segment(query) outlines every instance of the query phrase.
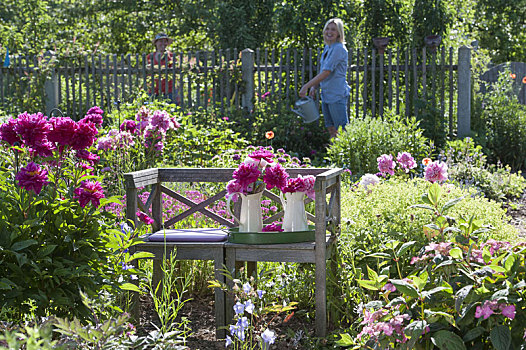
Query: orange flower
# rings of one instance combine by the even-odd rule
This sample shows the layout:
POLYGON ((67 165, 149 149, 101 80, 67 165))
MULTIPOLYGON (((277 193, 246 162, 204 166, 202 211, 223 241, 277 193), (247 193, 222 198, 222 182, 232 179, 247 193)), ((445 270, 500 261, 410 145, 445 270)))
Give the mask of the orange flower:
POLYGON ((275 138, 274 137, 274 132, 272 131, 268 131, 265 133, 265 137, 270 140, 271 139, 275 138))
POLYGON ((526 84, 526 76, 524 76, 522 80, 522 83, 526 84))
POLYGON ((432 161, 430 158, 425 158, 422 160, 422 164, 426 166, 430 164, 432 161))
POLYGON ((510 77, 513 79, 517 78, 516 77, 516 74, 512 73, 510 73, 510 77))

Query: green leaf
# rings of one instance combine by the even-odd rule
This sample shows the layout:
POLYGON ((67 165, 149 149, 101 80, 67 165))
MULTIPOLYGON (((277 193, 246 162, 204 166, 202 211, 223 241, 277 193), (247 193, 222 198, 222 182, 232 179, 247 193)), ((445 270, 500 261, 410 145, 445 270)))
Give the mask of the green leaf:
POLYGON ((398 249, 397 254, 398 257, 402 255, 412 246, 417 242, 415 241, 410 241, 405 243, 398 249))
POLYGON ((461 249, 457 247, 453 248, 452 248, 449 253, 451 257, 455 258, 456 259, 461 260, 463 258, 463 254, 461 249))
POLYGON ((56 244, 50 244, 52 245, 48 245, 44 246, 40 251, 39 249, 37 256, 40 258, 44 257, 50 254, 54 251, 57 246, 56 244))
POLYGON ((10 249, 14 251, 19 251, 24 249, 30 246, 38 243, 37 241, 33 239, 28 239, 30 240, 19 241, 21 242, 16 242, 12 245, 10 249))
POLYGON ((415 287, 411 285, 407 282, 402 280, 398 280, 394 279, 396 280, 391 280, 391 283, 396 287, 398 291, 405 295, 416 298, 419 298, 419 294, 415 287))
POLYGON ((426 321, 419 320, 411 323, 405 327, 404 331, 405 335, 409 338, 409 342, 407 344, 408 348, 413 348, 416 343, 418 340, 424 333, 426 329, 427 323, 426 321))
POLYGON ((464 199, 464 196, 456 198, 455 198, 445 203, 441 210, 441 213, 444 214, 452 207, 459 202, 464 199))
POLYGON ((378 274, 372 269, 368 266, 367 265, 368 275, 369 279, 373 282, 378 282, 378 274))
POLYGON ((471 291, 473 287, 472 285, 467 285, 469 286, 465 286, 456 292, 455 297, 455 308, 457 312, 460 312, 460 307, 461 309, 462 304, 471 291))
POLYGON ((436 182, 430 186, 428 196, 429 201, 431 202, 433 206, 437 207, 440 198, 442 193, 442 189, 440 185, 436 182))
POLYGON ((135 292, 141 293, 141 291, 138 287, 137 285, 130 283, 127 282, 120 285, 120 289, 125 290, 127 290, 135 292))
POLYGON ((378 290, 380 289, 377 283, 373 281, 367 280, 362 280, 358 279, 360 280, 356 280, 360 286, 366 289, 373 290, 378 290))
POLYGON ((504 266, 506 270, 506 271, 510 272, 514 265, 517 258, 515 254, 510 254, 506 259, 505 264, 504 262, 504 266))
POLYGON ((510 329, 506 326, 502 325, 498 325, 493 328, 490 332, 490 338, 492 343, 496 350, 508 350, 511 344, 511 334, 510 329))
POLYGON ((445 330, 441 330, 431 335, 431 339, 434 345, 443 350, 467 350, 462 338, 456 334, 452 332, 445 330))
POLYGON ((416 205, 412 205, 408 208, 418 208, 425 209, 433 211, 436 209, 428 205, 422 204, 414 204, 416 205))
POLYGON ((485 328, 480 326, 477 327, 472 329, 470 329, 463 337, 464 342, 470 342, 474 340, 484 333, 485 332, 485 328))
POLYGON ((136 259, 153 258, 155 255, 153 253, 147 252, 137 252, 135 253, 127 259, 126 258, 126 262, 128 262, 136 259))
POLYGON ((347 346, 351 346, 355 343, 354 342, 349 334, 345 333, 343 334, 339 334, 341 338, 335 342, 335 345, 343 347, 347 346))

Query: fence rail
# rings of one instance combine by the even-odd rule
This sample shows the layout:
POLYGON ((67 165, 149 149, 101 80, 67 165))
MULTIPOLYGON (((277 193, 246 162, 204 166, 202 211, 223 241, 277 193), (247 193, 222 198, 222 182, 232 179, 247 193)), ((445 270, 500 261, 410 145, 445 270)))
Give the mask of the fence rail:
MULTIPOLYGON (((275 103, 280 108, 288 108, 297 97, 297 93, 303 84, 318 73, 321 49, 246 49, 240 52, 235 49, 174 53, 172 61, 159 65, 150 65, 146 54, 126 55, 103 55, 61 58, 17 56, 12 58, 12 66, 0 69, 0 108, 11 113, 19 113, 17 99, 25 93, 41 94, 45 87, 45 108, 47 113, 56 106, 73 118, 79 118, 93 105, 98 105, 109 111, 118 107, 119 102, 132 101, 141 91, 175 100, 183 110, 214 106, 222 110, 233 107, 251 110, 256 102, 275 103)), ((349 63, 347 79, 351 89, 349 108, 350 116, 359 117, 368 113, 377 116, 382 116, 387 108, 410 115, 437 113, 446 121, 451 136, 456 132, 458 81, 459 67, 454 49, 441 47, 438 51, 432 52, 426 49, 399 48, 389 49, 380 55, 374 48, 349 48, 349 63)))

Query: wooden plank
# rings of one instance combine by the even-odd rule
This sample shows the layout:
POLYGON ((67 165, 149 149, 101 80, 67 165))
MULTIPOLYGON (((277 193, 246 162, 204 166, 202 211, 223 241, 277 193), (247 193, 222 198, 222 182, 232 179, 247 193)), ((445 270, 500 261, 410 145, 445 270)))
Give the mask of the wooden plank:
POLYGON ((436 107, 436 78, 437 80, 436 72, 436 52, 433 52, 432 55, 431 73, 432 91, 432 104, 435 109, 436 107))
POLYGON ((66 112, 69 117, 72 117, 70 106, 69 91, 69 69, 67 61, 65 63, 64 73, 66 96, 66 112))
POLYGON ((71 114, 73 117, 74 115, 76 120, 80 120, 79 119, 77 115, 76 100, 76 96, 75 79, 76 81, 75 74, 75 63, 73 63, 71 69, 71 82, 72 100, 72 104, 71 102, 72 110, 71 114))
POLYGON ((205 50, 205 52, 203 52, 204 60, 204 104, 205 110, 208 106, 209 98, 210 98, 210 94, 208 86, 208 54, 205 50))
POLYGON ((363 84, 363 115, 365 118, 367 111, 367 87, 368 81, 367 77, 368 57, 368 49, 364 47, 364 72, 363 77, 364 75, 363 84))
POLYGON ((424 101, 427 102, 427 72, 426 68, 427 64, 426 47, 423 47, 422 50, 422 89, 424 101))
POLYGON ((140 243, 137 247, 139 251, 149 252, 155 255, 155 257, 159 259, 166 255, 164 253, 170 253, 175 250, 177 260, 214 260, 217 255, 215 250, 223 250, 224 242, 213 242, 209 243, 203 242, 149 242, 140 243))
POLYGON ((453 62, 453 49, 451 46, 449 49, 449 67, 450 65, 449 72, 449 133, 452 138, 453 134, 453 82, 453 68, 452 70, 453 62))
POLYGON ((106 106, 108 113, 112 108, 111 103, 110 84, 110 64, 109 55, 106 55, 105 62, 106 82, 106 106))
POLYGON ((372 96, 371 103, 371 114, 374 118, 376 115, 376 52, 377 52, 373 47, 372 52, 371 74, 371 98, 372 96))
POLYGON ((83 104, 82 91, 82 67, 79 67, 78 82, 78 89, 79 101, 78 110, 79 116, 81 119, 85 115, 84 110, 87 112, 88 111, 82 108, 83 104))
POLYGON ((409 116, 410 106, 410 98, 409 73, 409 50, 408 47, 405 51, 405 57, 404 68, 405 76, 404 74, 405 80, 405 114, 409 116))
POLYGON ((418 115, 417 110, 414 106, 417 99, 418 89, 417 63, 416 58, 417 60, 416 53, 416 49, 412 48, 412 53, 413 61, 412 59, 413 75, 413 79, 414 77, 413 84, 413 104, 412 102, 414 115, 416 116, 418 115))
POLYGON ((257 102, 261 101, 262 92, 261 87, 262 83, 261 76, 261 65, 260 48, 257 48, 255 53, 256 55, 256 74, 258 83, 257 86, 257 102))
POLYGON ((227 182, 232 179, 232 175, 235 169, 233 168, 159 168, 159 177, 161 182, 227 182))
POLYGON ((88 56, 86 55, 84 55, 85 72, 86 84, 86 104, 87 108, 90 108, 90 89, 89 70, 89 65, 88 56))
MULTIPOLYGON (((356 78, 355 76, 356 82, 356 88, 355 86, 356 91, 356 95, 355 100, 356 98, 356 103, 355 108, 356 118, 359 118, 359 96, 360 92, 359 83, 359 76, 360 74, 358 69, 356 69, 356 78)), ((359 65, 360 55, 360 51, 358 47, 356 50, 356 65, 359 65)))
POLYGON ((192 60, 191 51, 189 51, 187 57, 188 57, 187 68, 187 90, 188 100, 187 104, 188 108, 191 108, 193 104, 192 99, 192 89, 191 85, 192 81, 190 73, 191 71, 191 62, 192 60))
MULTIPOLYGON (((196 106, 199 107, 201 106, 201 102, 200 100, 201 96, 200 85, 201 87, 200 79, 196 79, 195 84, 196 82, 196 106)), ((199 71, 200 73, 200 54, 199 56, 200 51, 196 51, 195 55, 196 61, 196 73, 197 75, 199 71)), ((173 82, 175 82, 175 71, 176 70, 172 69, 173 73, 173 82)), ((174 95, 174 99, 175 97, 175 87, 173 87, 174 95)))
POLYGON ((396 114, 399 115, 400 113, 400 52, 400 48, 398 48, 397 52, 396 79, 396 114))
POLYGON ((443 45, 440 50, 441 54, 440 65, 440 84, 441 82, 440 91, 440 105, 441 117, 445 119, 445 50, 443 45))
POLYGON ((392 51, 390 48, 388 51, 388 81, 387 79, 388 85, 388 108, 391 109, 392 107, 392 95, 393 97, 392 90, 392 51))
POLYGON ((385 58, 384 54, 382 54, 378 57, 380 58, 379 67, 380 70, 379 75, 380 75, 379 80, 379 116, 383 118, 383 114, 384 96, 384 58, 385 58))

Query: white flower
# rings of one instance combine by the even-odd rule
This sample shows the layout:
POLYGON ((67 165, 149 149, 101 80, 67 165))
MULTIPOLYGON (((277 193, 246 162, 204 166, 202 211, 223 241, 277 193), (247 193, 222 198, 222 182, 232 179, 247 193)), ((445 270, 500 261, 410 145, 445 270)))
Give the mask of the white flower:
POLYGON ((360 186, 363 186, 366 190, 370 191, 370 188, 368 188, 369 185, 373 186, 379 183, 380 181, 379 177, 373 174, 366 174, 364 175, 363 175, 359 182, 360 186))
POLYGON ((243 285, 243 291, 248 294, 252 289, 252 288, 248 282, 244 284, 243 285))

